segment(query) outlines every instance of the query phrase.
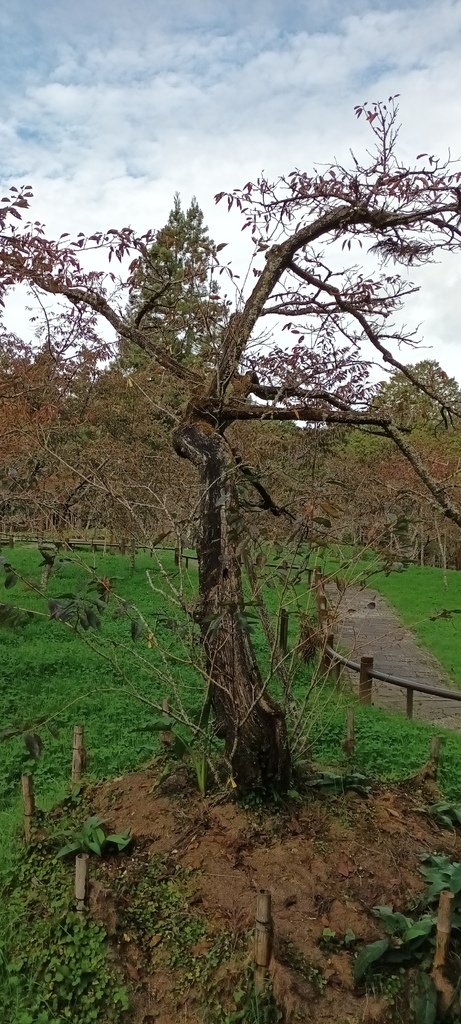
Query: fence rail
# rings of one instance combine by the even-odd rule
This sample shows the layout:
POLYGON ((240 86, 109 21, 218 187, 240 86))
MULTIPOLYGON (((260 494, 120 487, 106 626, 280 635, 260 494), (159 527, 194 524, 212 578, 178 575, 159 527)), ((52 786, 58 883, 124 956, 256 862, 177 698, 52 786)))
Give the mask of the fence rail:
MULTIPOLYGON (((103 539, 76 538, 72 537, 68 538, 15 533, 15 534, 0 533, 0 547, 7 545, 13 549, 16 543, 40 545, 54 544, 58 550, 64 547, 71 550, 77 548, 87 548, 92 551, 114 549, 124 555, 128 553, 132 556, 139 551, 147 551, 152 555, 154 550, 174 552, 175 565, 179 565, 180 561, 185 563, 186 570, 190 561, 198 561, 197 553, 191 553, 177 546, 166 546, 159 544, 148 544, 123 538, 117 541, 107 541, 103 539)), ((306 574, 309 581, 313 571, 311 568, 298 565, 294 565, 289 568, 298 569, 305 568, 306 574)), ((280 564, 266 562, 263 568, 280 569, 284 567, 280 564)))

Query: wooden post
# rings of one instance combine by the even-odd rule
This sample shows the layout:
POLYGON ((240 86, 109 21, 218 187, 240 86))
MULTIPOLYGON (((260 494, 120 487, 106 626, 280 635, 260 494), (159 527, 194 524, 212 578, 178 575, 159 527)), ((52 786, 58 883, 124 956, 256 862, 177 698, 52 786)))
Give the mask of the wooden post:
POLYGON ((14 535, 11 535, 9 538, 9 546, 10 548, 14 548, 15 546, 15 539, 14 535))
POLYGON ((288 630, 289 618, 287 610, 284 608, 280 608, 279 627, 279 646, 282 655, 286 655, 288 648, 288 630))
POLYGON ((82 914, 84 913, 87 900, 88 886, 88 879, 89 855, 85 853, 76 856, 75 863, 75 896, 77 913, 82 914))
POLYGON ((408 719, 413 719, 414 690, 409 687, 406 691, 406 715, 408 719))
POLYGON ((136 544, 134 540, 130 542, 130 570, 133 575, 136 567, 136 544))
POLYGON ((32 820, 35 813, 35 801, 33 779, 30 773, 24 773, 21 777, 21 784, 24 813, 24 835, 26 844, 29 844, 31 840, 31 832, 32 820))
POLYGON ((120 553, 123 555, 127 554, 126 553, 126 539, 122 539, 120 543, 120 553))
MULTIPOLYGON (((336 661, 332 655, 328 655, 325 667, 327 672, 332 676, 334 682, 335 688, 339 688, 341 681, 341 665, 339 661, 336 661)), ((326 639, 326 644, 334 649, 335 638, 333 633, 328 633, 326 639)))
POLYGON ((440 756, 441 742, 441 736, 433 736, 431 740, 429 760, 431 765, 433 766, 433 777, 436 778, 438 773, 438 769, 440 756))
POLYGON ((180 554, 179 547, 174 548, 174 564, 178 566, 179 566, 180 562, 180 554))
POLYGON ((266 890, 261 890, 257 897, 255 930, 254 949, 255 973, 255 986, 260 991, 264 986, 268 967, 270 962, 272 951, 272 944, 273 932, 271 910, 271 894, 266 890))
POLYGON ((71 779, 71 783, 77 783, 80 779, 83 772, 86 766, 86 751, 84 745, 84 729, 82 725, 78 725, 74 727, 72 756, 71 779))
POLYGON ((373 657, 366 656, 361 658, 360 663, 359 686, 359 698, 362 703, 368 704, 372 704, 372 678, 371 673, 373 669, 373 657))
POLYGON ((326 626, 328 619, 328 605, 326 595, 324 589, 324 584, 323 579, 320 573, 316 574, 315 578, 316 582, 316 592, 317 612, 319 624, 322 629, 326 626))
POLYGON ((331 669, 332 661, 331 655, 326 651, 326 646, 333 646, 334 640, 333 634, 328 634, 325 639, 324 645, 322 650, 321 659, 321 668, 327 679, 330 674, 331 669))

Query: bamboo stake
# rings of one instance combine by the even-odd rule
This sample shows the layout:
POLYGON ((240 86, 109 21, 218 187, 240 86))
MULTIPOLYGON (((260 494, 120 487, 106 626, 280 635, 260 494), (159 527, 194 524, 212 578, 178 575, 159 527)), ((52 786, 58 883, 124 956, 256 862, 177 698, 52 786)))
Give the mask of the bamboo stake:
POLYGON ((445 890, 440 893, 436 929, 436 945, 432 970, 435 971, 439 970, 443 971, 446 965, 449 944, 452 924, 452 906, 455 893, 445 890))
POLYGON ((84 729, 82 725, 74 726, 71 775, 71 779, 72 783, 77 783, 80 779, 83 772, 85 770, 87 757, 84 745, 84 729))
POLYGON ((440 892, 436 929, 436 945, 431 975, 438 994, 439 1011, 445 1016, 452 1003, 454 994, 454 988, 451 982, 445 976, 452 925, 452 914, 454 893, 447 891, 440 892))
POLYGON ((334 635, 330 633, 326 636, 324 640, 324 644, 321 657, 321 669, 327 678, 327 681, 330 674, 332 667, 332 659, 330 654, 326 650, 326 646, 333 647, 334 641, 334 635))
POLYGON ((31 840, 31 832, 32 820, 35 813, 35 801, 33 779, 30 773, 24 773, 21 777, 21 784, 24 812, 24 835, 26 844, 29 844, 31 840))
POLYGON ((89 858, 88 854, 83 853, 76 856, 75 863, 75 896, 77 913, 82 914, 84 913, 87 900, 88 888, 88 878, 89 858))
POLYGON ((255 930, 254 949, 255 973, 255 986, 260 991, 264 986, 272 952, 272 944, 273 932, 271 910, 271 894, 266 890, 260 890, 257 897, 255 930))

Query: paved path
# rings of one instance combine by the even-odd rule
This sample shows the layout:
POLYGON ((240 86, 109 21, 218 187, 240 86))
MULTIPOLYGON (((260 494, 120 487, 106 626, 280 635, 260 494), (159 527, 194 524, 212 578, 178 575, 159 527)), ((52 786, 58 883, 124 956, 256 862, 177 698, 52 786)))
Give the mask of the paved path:
MULTIPOLYGON (((363 656, 373 656, 375 668, 393 675, 414 679, 423 683, 453 688, 453 684, 435 658, 420 646, 408 627, 403 626, 396 614, 383 598, 372 588, 363 589, 351 587, 341 598, 334 583, 325 586, 334 623, 335 642, 354 660, 359 660, 363 656)), ((461 730, 461 703, 414 692, 414 719, 424 719, 438 725, 461 730)), ((378 681, 373 681, 373 703, 386 708, 406 713, 406 690, 378 681)), ((357 687, 358 675, 351 671, 352 682, 357 687)))

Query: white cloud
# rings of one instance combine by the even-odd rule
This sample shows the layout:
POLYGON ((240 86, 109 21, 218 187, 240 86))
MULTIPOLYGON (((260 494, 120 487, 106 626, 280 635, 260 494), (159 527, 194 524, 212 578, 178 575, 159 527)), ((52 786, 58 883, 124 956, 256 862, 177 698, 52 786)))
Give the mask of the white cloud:
MULTIPOLYGON (((248 254, 238 219, 213 204, 213 194, 256 177, 263 167, 270 176, 337 157, 345 160, 350 146, 358 150, 368 144, 367 128, 353 117, 353 104, 399 92, 405 128, 402 143, 404 153, 455 148, 461 89, 461 1, 395 3, 360 0, 310 0, 281 4, 274 0, 203 2, 139 0, 132 2, 51 0, 40 6, 30 0, 10 0, 1 23, 7 47, 15 46, 15 68, 7 78, 12 55, 5 51, 0 142, 0 174, 5 184, 30 180, 36 194, 33 215, 48 224, 51 232, 87 230, 130 223, 140 230, 164 223, 177 189, 186 203, 194 193, 202 206, 214 238, 232 242, 237 266, 243 267, 248 254)), ((442 266, 423 270, 424 292, 409 309, 415 320, 423 317, 438 357, 448 370, 461 378, 456 297, 461 274, 449 260, 442 266)), ((19 330, 24 316, 16 302, 10 316, 19 330)))

